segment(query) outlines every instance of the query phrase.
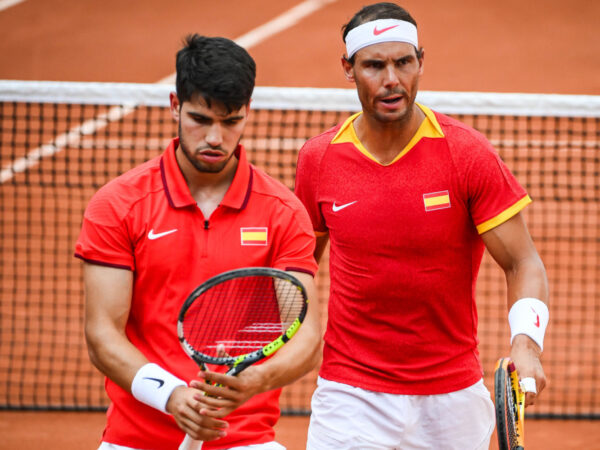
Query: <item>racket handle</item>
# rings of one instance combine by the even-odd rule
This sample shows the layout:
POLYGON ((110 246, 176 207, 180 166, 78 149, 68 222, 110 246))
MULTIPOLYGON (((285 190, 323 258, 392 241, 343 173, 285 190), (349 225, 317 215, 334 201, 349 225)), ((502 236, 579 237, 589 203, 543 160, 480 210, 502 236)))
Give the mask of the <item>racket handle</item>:
POLYGON ((184 439, 180 445, 178 450, 200 450, 202 447, 203 442, 201 441, 192 439, 187 433, 184 439))

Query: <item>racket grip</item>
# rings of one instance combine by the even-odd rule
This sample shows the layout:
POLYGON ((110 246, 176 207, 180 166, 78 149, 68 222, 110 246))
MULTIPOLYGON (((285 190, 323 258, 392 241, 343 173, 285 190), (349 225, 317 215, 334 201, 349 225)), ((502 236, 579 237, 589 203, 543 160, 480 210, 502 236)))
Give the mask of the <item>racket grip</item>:
POLYGON ((192 439, 187 433, 184 439, 180 445, 178 450, 200 450, 202 447, 203 442, 201 441, 192 439))

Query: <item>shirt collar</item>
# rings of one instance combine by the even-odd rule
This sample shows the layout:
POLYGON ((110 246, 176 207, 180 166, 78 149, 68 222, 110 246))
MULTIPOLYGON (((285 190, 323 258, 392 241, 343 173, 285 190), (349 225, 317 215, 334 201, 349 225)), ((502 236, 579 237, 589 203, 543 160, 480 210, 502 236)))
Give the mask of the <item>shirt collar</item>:
MULTIPOLYGON (((424 112, 426 116, 413 137, 405 147, 389 165, 394 163, 403 156, 410 150, 423 138, 440 138, 444 137, 443 131, 433 111, 424 105, 418 104, 416 105, 424 112)), ((351 143, 362 153, 370 159, 380 164, 368 151, 357 137, 353 123, 358 116, 363 113, 361 111, 348 118, 342 125, 331 142, 332 144, 351 143)))
POLYGON ((233 181, 221 202, 221 205, 241 210, 245 208, 249 199, 252 188, 253 180, 253 172, 251 167, 247 160, 245 149, 242 145, 238 145, 235 154, 239 161, 233 181))
MULTIPOLYGON (((166 195, 170 205, 175 208, 180 208, 197 204, 191 194, 182 172, 177 162, 175 152, 179 144, 179 138, 173 138, 163 155, 160 162, 161 175, 166 195)), ((244 209, 248 201, 251 192, 253 175, 251 167, 247 160, 245 150, 242 145, 238 145, 234 156, 238 158, 238 164, 234 178, 223 199, 221 205, 237 209, 244 209)))

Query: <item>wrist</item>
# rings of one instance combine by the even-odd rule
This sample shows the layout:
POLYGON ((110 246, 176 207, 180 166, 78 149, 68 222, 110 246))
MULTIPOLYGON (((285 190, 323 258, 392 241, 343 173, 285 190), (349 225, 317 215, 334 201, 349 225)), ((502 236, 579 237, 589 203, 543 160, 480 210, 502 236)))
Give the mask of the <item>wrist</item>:
POLYGON ((174 389, 180 386, 187 386, 187 383, 173 375, 156 364, 152 363, 147 363, 138 370, 131 384, 131 392, 134 398, 143 403, 167 414, 166 405, 174 389))
POLYGON ((521 298, 514 303, 509 311, 508 318, 511 331, 511 343, 512 345, 517 335, 526 335, 538 345, 541 351, 543 348, 543 342, 546 328, 549 318, 549 312, 545 303, 538 299, 534 298, 521 298))
POLYGON ((523 334, 514 335, 514 339, 512 339, 511 348, 511 354, 520 355, 530 357, 535 357, 539 359, 541 356, 542 351, 540 346, 527 335, 523 334))

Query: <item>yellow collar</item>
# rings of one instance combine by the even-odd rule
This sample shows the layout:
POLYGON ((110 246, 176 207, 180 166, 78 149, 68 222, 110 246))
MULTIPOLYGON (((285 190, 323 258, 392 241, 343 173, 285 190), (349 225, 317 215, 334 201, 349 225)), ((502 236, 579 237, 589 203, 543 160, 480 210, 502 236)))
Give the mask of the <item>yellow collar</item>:
MULTIPOLYGON (((419 142, 423 138, 441 138, 445 136, 432 110, 418 103, 417 106, 425 113, 426 117, 421 124, 413 137, 405 147, 388 165, 393 164, 403 156, 419 142)), ((344 122, 331 142, 332 144, 351 143, 362 153, 367 157, 377 163, 381 164, 364 146, 357 137, 353 123, 362 113, 362 111, 351 116, 344 122)))

